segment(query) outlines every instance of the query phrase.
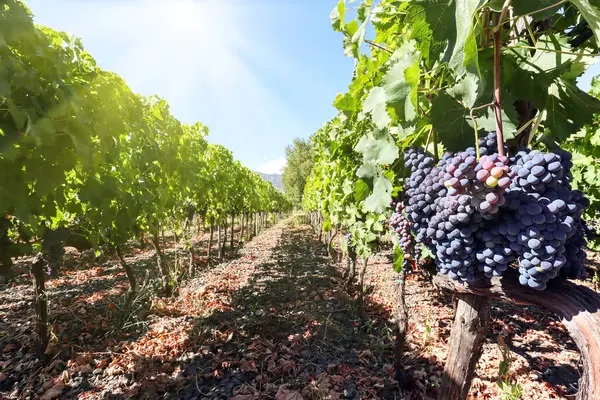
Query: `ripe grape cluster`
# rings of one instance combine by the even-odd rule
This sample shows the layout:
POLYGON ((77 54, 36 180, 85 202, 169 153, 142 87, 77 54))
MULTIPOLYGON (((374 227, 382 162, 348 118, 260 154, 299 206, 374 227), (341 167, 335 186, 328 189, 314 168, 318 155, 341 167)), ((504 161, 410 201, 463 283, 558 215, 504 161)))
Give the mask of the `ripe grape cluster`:
POLYGON ((403 257, 402 264, 403 268, 408 268, 410 265, 410 261, 413 257, 418 258, 416 253, 418 248, 414 247, 416 243, 414 238, 411 233, 411 225, 410 223, 403 213, 404 207, 403 203, 400 201, 391 202, 394 210, 389 220, 390 226, 393 232, 397 234, 398 240, 398 244, 403 252, 403 257))
POLYGON ((569 153, 559 150, 548 153, 532 150, 522 151, 510 158, 496 154, 497 145, 495 132, 479 140, 481 158, 477 160, 476 151, 473 147, 458 153, 446 153, 436 165, 432 156, 414 148, 407 148, 404 155, 405 165, 412 172, 405 182, 403 203, 397 203, 389 224, 399 236, 399 244, 409 252, 415 245, 411 231, 416 241, 427 246, 435 255, 438 271, 460 282, 472 281, 479 270, 488 278, 501 275, 517 260, 522 284, 542 291, 549 280, 557 276, 580 278, 584 275, 585 245, 584 223, 581 219, 582 210, 590 204, 580 191, 571 189, 570 179, 571 157, 569 153))

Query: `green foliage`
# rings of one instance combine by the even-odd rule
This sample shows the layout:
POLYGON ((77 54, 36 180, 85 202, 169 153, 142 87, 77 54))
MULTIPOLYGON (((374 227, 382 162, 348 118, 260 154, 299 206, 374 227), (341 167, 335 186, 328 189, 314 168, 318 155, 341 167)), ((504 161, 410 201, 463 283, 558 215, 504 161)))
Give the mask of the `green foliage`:
POLYGON ((93 58, 84 50, 80 40, 69 35, 34 25, 29 11, 19 1, 7 0, 0 7, 0 157, 0 211, 14 217, 20 227, 39 238, 45 230, 77 223, 94 244, 109 243, 118 247, 140 230, 155 234, 168 225, 177 231, 192 210, 219 221, 233 212, 269 212, 286 210, 290 205, 274 187, 234 160, 230 152, 221 146, 209 145, 205 140, 209 130, 201 124, 184 125, 173 116, 166 101, 155 96, 145 97, 134 94, 120 77, 98 68, 93 58))
MULTIPOLYGON (((358 254, 368 256, 375 238, 383 228, 390 199, 401 190, 405 171, 394 147, 401 149, 410 145, 421 145, 427 142, 441 150, 451 151, 473 146, 477 135, 496 128, 494 110, 482 106, 492 102, 494 89, 493 36, 499 28, 498 20, 504 1, 488 0, 399 0, 363 1, 357 13, 350 12, 345 1, 340 0, 330 16, 334 30, 342 34, 344 54, 355 59, 354 75, 346 93, 339 94, 333 102, 339 114, 322 127, 312 138, 315 163, 306 185, 303 206, 308 210, 321 212, 328 221, 350 231, 358 254), (479 129, 476 133, 469 112, 473 111, 479 129), (363 28, 369 22, 373 29, 363 28)), ((597 37, 586 37, 588 26, 597 34, 599 8, 595 1, 581 0, 557 4, 549 0, 513 1, 499 35, 503 133, 511 152, 529 144, 550 146, 563 142, 592 122, 595 114, 600 112, 600 101, 577 87, 576 80, 595 60, 590 54, 598 52, 597 37)), ((588 152, 585 159, 576 155, 575 164, 584 167, 575 178, 577 184, 593 177, 590 167, 598 156, 587 158, 588 152)))
POLYGON ((286 196, 296 208, 300 208, 302 202, 302 198, 307 179, 310 174, 313 164, 312 144, 308 141, 300 138, 295 138, 293 144, 286 148, 286 161, 287 163, 282 176, 282 183, 286 196))
MULTIPOLYGON (((600 235, 600 122, 600 115, 596 115, 593 122, 568 139, 562 146, 573 154, 573 164, 572 172, 574 185, 584 191, 591 203, 591 205, 584 211, 586 219, 592 223, 592 227, 600 235)), ((592 87, 590 93, 595 97, 600 98, 600 77, 595 77, 592 81, 592 87)), ((596 239, 589 246, 596 249, 600 247, 600 239, 596 239)))
POLYGON ((396 273, 397 271, 398 273, 402 271, 403 267, 404 254, 402 249, 397 243, 394 247, 394 258, 393 267, 396 273))
POLYGON ((502 359, 499 365, 498 381, 498 385, 502 393, 501 396, 501 400, 520 400, 523 394, 523 390, 521 386, 511 373, 510 369, 512 362, 512 357, 510 353, 510 349, 506 345, 502 336, 498 336, 498 347, 501 353, 502 359))

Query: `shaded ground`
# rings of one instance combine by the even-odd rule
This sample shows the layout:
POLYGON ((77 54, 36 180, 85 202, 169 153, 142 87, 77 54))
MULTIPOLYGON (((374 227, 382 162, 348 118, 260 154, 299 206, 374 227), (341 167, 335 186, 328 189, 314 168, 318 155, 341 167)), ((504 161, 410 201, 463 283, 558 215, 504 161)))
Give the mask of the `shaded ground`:
MULTIPOLYGON (((0 393, 11 399, 21 395, 69 398, 183 398, 291 399, 310 398, 396 398, 397 389, 390 377, 392 372, 391 331, 387 323, 389 316, 386 310, 368 301, 363 311, 357 299, 349 296, 340 287, 340 271, 323 257, 325 247, 315 241, 308 228, 277 225, 264 232, 245 246, 234 260, 206 270, 201 276, 180 289, 179 296, 172 299, 151 298, 131 318, 136 329, 114 330, 128 313, 118 308, 118 298, 106 300, 119 288, 119 271, 93 269, 76 273, 87 277, 86 298, 72 297, 64 307, 76 307, 66 326, 61 326, 61 318, 68 315, 53 311, 51 317, 59 337, 55 339, 56 359, 50 366, 38 372, 29 344, 33 339, 30 323, 19 338, 10 339, 15 348, 3 349, 3 359, 6 365, 0 393), (83 302, 101 306, 82 313, 83 302), (109 340, 95 340, 105 335, 109 340)), ((29 297, 28 290, 19 285, 2 294, 2 307, 16 310, 5 316, 15 323, 31 304, 22 299, 23 306, 17 312, 13 295, 29 297)), ((57 283, 61 291, 53 291, 51 309, 60 308, 75 280, 57 283)))
MULTIPOLYGON (((180 289, 176 297, 169 299, 155 297, 154 251, 131 248, 127 259, 135 266, 137 276, 145 282, 132 307, 125 307, 123 292, 128 288, 125 276, 113 259, 98 262, 86 254, 72 253, 70 265, 59 279, 49 282, 53 339, 48 352, 54 359, 47 367, 40 366, 33 355, 33 328, 32 290, 25 274, 17 284, 0 290, 0 398, 85 399, 265 399, 288 400, 313 399, 430 399, 436 397, 453 316, 452 298, 437 291, 419 275, 411 275, 407 285, 410 324, 404 363, 411 393, 401 393, 392 377, 392 305, 395 300, 390 249, 383 249, 370 260, 366 278, 368 289, 364 304, 342 288, 342 263, 335 252, 332 260, 326 257, 325 246, 317 241, 309 227, 288 221, 269 228, 240 249, 230 253, 224 263, 207 268, 204 258, 199 260, 200 275, 180 289)), ((525 391, 523 399, 566 399, 577 390, 579 353, 563 327, 551 315, 530 307, 519 307, 502 302, 494 302, 493 325, 480 360, 471 394, 473 399, 498 399, 499 393, 496 378, 501 357, 496 342, 501 334, 513 353, 512 371, 525 391)), ((173 264, 184 254, 180 246, 171 244, 168 253, 173 264)), ((204 236, 198 249, 205 247, 204 236)))
MULTIPOLYGON (((511 352, 512 360, 511 372, 523 389, 523 400, 557 399, 572 399, 577 390, 580 373, 578 350, 564 327, 554 315, 535 307, 524 307, 501 301, 494 301, 492 311, 492 330, 488 335, 482 356, 477 366, 470 395, 472 399, 498 399, 501 393, 497 384, 499 365, 502 359, 498 344, 498 336, 502 335, 511 352)), ((435 398, 447 351, 446 345, 453 322, 453 300, 451 295, 439 292, 419 275, 411 275, 407 283, 407 301, 410 317, 408 337, 409 347, 405 355, 406 370, 415 378, 415 396, 420 390, 420 396, 435 398)), ((370 265, 366 278, 369 285, 373 287, 372 300, 391 307, 394 297, 392 286, 394 275, 389 260, 392 254, 388 251, 378 254, 370 265)), ((587 286, 594 286, 588 279, 587 286)))

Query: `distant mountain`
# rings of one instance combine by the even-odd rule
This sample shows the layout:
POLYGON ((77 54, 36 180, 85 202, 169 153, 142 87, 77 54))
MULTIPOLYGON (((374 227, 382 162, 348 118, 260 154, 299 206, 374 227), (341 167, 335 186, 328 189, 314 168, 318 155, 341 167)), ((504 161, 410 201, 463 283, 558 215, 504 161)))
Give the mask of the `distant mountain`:
POLYGON ((282 175, 280 174, 268 174, 260 173, 259 171, 259 174, 262 178, 264 180, 272 183, 274 187, 283 192, 282 179, 282 175))

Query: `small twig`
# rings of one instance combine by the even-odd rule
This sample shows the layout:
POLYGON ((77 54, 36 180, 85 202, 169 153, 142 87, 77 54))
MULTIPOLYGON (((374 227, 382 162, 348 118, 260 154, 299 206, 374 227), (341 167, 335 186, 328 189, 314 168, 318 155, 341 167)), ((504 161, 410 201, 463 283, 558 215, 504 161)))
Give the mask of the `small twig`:
POLYGON ((501 29, 501 27, 504 22, 505 19, 508 12, 511 1, 512 0, 505 0, 505 2, 501 11, 500 17, 498 23, 498 28, 495 30, 500 31, 501 29))
POLYGON ((491 102, 493 103, 488 103, 483 105, 471 108, 470 113, 470 117, 473 123, 475 138, 476 157, 477 157, 478 161, 480 157, 480 151, 478 139, 478 128, 477 121, 474 115, 474 111, 480 110, 489 107, 493 107, 495 103, 491 102))
POLYGON ((562 0, 554 4, 522 15, 520 15, 507 21, 512 21, 522 17, 530 16, 535 14, 540 13, 559 6, 571 0, 562 0))
POLYGON ((545 110, 541 110, 538 115, 532 128, 530 131, 529 136, 528 134, 527 144, 529 144, 538 129, 542 119, 545 112, 545 110))
POLYGON ((531 38, 533 45, 536 46, 537 42, 537 41, 534 34, 530 24, 527 18, 528 17, 523 17, 523 19, 525 22, 526 28, 531 38))
POLYGON ((428 134, 426 141, 425 147, 425 151, 427 151, 427 150, 429 143, 433 130, 433 126, 431 126, 431 127, 428 134))
POLYGON ((391 54, 393 54, 394 53, 390 50, 386 48, 381 45, 374 42, 370 40, 365 39, 364 42, 372 46, 387 52, 391 54))
POLYGON ((600 57, 600 53, 590 53, 578 52, 580 53, 567 51, 555 50, 546 48, 542 48, 533 46, 521 45, 517 45, 513 46, 505 46, 508 48, 518 48, 536 50, 560 54, 562 54, 580 56, 596 57, 600 57))

